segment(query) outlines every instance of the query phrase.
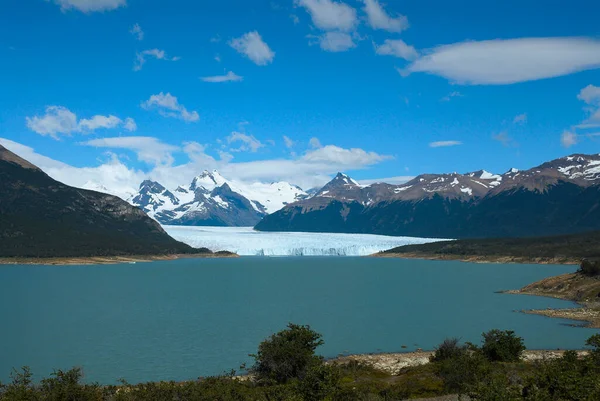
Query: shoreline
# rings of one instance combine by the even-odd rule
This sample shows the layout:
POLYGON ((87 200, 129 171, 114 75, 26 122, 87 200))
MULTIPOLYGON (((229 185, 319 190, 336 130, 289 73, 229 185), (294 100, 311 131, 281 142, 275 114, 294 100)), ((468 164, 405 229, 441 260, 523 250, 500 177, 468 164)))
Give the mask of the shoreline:
POLYGON ((472 255, 468 256, 462 255, 449 255, 418 253, 413 252, 401 253, 387 253, 381 252, 367 256, 370 257, 412 259, 450 261, 458 261, 472 263, 493 264, 534 264, 547 265, 551 264, 562 265, 577 265, 581 262, 580 259, 570 258, 545 258, 541 257, 537 258, 506 256, 492 256, 472 255))
POLYGON ((235 258, 240 256, 233 253, 217 252, 215 253, 181 254, 165 255, 139 255, 117 256, 72 257, 28 258, 20 258, 0 257, 0 265, 63 265, 67 266, 76 265, 103 265, 124 264, 149 263, 157 261, 165 261, 182 259, 225 258, 235 258))
POLYGON ((600 280, 592 277, 587 277, 579 273, 570 273, 561 275, 550 277, 541 280, 530 284, 520 289, 516 290, 501 291, 501 293, 508 294, 538 296, 564 300, 573 302, 578 306, 573 308, 557 308, 522 310, 518 312, 529 314, 554 318, 560 318, 574 321, 583 322, 581 325, 572 325, 578 327, 600 329, 600 280))
MULTIPOLYGON (((335 358, 328 359, 327 363, 343 363, 357 362, 365 364, 373 368, 396 376, 402 369, 410 367, 425 365, 430 363, 429 359, 434 353, 434 351, 417 351, 415 352, 408 352, 372 354, 360 354, 339 356, 335 358)), ((524 350, 521 360, 524 362, 532 362, 550 359, 560 358, 567 350, 524 350)), ((589 354, 589 350, 579 349, 574 349, 580 357, 589 354)))

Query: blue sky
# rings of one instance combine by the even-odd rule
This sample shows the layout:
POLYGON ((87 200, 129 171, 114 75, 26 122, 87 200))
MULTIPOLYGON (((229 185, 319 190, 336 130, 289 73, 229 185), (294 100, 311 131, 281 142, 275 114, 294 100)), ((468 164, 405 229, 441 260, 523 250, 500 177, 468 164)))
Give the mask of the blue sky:
POLYGON ((169 185, 184 184, 205 168, 216 168, 231 178, 252 181, 288 180, 306 187, 322 183, 339 169, 363 180, 416 175, 429 172, 464 172, 481 169, 502 173, 512 167, 525 168, 571 153, 599 153, 600 145, 600 55, 600 3, 593 1, 520 1, 322 0, 222 0, 217 2, 181 0, 4 0, 0 17, 0 143, 35 162, 56 178, 76 186, 92 180, 108 187, 134 186, 147 175, 169 185))

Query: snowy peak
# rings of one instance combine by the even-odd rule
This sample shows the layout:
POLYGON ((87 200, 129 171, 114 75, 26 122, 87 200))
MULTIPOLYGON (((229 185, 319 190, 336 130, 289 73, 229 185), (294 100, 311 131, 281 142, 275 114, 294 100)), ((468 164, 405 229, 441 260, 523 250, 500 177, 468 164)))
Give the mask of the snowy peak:
POLYGON ((331 197, 335 195, 335 194, 344 193, 348 191, 356 190, 361 188, 359 184, 354 180, 345 174, 339 172, 335 177, 318 191, 315 195, 315 197, 331 197))
POLYGON ((228 181, 223 177, 222 177, 216 169, 211 172, 204 170, 201 174, 195 177, 192 181, 188 189, 193 192, 198 188, 202 187, 210 191, 216 187, 224 184, 228 181))

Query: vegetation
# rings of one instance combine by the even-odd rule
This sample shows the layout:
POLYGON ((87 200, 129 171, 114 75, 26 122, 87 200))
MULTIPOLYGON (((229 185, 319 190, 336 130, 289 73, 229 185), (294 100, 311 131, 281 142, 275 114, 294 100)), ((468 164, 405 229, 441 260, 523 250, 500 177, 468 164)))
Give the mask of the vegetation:
MULTIPOLYGON (((545 237, 517 238, 485 239, 468 239, 453 241, 444 241, 419 245, 408 245, 394 248, 380 253, 384 255, 407 255, 426 258, 431 257, 436 258, 475 259, 480 258, 484 260, 511 259, 519 261, 539 261, 572 262, 587 258, 593 259, 600 257, 600 231, 595 231, 582 234, 545 237)), ((599 263, 588 261, 585 266, 595 266, 600 273, 599 263)))
POLYGON ((582 274, 587 275, 585 276, 595 277, 600 275, 600 259, 591 260, 589 259, 585 259, 581 261, 579 272, 582 274))
POLYGON ((286 329, 271 336, 259 345, 254 364, 249 370, 251 375, 245 378, 236 377, 233 371, 226 375, 186 382, 159 382, 133 385, 123 381, 119 385, 109 386, 82 383, 83 372, 77 368, 67 371, 58 371, 36 384, 28 367, 12 373, 10 383, 0 386, 0 401, 139 401, 189 400, 208 401, 387 401, 440 396, 448 394, 469 395, 471 400, 492 401, 516 400, 547 401, 573 400, 590 401, 600 399, 600 335, 594 335, 585 343, 592 348, 588 356, 581 357, 569 350, 561 358, 530 363, 521 361, 516 357, 523 351, 522 339, 509 331, 492 330, 482 335, 482 347, 471 344, 460 344, 458 339, 448 339, 438 346, 430 364, 402 369, 396 376, 353 361, 343 363, 327 362, 314 353, 323 342, 322 337, 308 326, 290 324, 286 329))

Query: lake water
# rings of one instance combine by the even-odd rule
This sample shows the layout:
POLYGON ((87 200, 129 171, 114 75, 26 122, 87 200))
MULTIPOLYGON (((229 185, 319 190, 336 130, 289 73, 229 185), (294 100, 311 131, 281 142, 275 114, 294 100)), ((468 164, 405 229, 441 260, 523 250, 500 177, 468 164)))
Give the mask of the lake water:
POLYGON ((343 353, 390 352, 420 348, 431 349, 448 336, 458 336, 467 341, 479 342, 481 333, 493 328, 512 329, 525 338, 529 348, 580 348, 596 330, 568 327, 564 321, 513 312, 525 308, 569 307, 572 303, 546 298, 499 294, 494 291, 517 288, 541 278, 575 270, 573 266, 510 265, 372 258, 312 257, 280 258, 242 257, 235 259, 202 259, 104 266, 0 266, 0 381, 6 381, 12 367, 29 365, 37 375, 47 375, 55 368, 83 367, 87 380, 113 384, 120 377, 132 382, 156 380, 181 380, 221 373, 249 360, 247 354, 254 352, 259 342, 288 323, 308 324, 324 335, 325 345, 319 351, 328 358, 343 353))

